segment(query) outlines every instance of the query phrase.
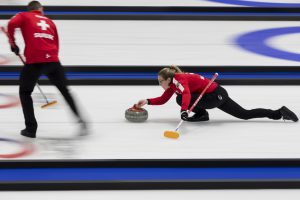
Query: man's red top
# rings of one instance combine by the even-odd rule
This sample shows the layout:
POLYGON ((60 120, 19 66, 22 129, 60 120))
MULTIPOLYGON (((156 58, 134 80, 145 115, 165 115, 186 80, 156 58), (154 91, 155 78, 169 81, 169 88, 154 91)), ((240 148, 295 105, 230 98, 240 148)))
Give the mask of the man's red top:
POLYGON ((19 13, 12 17, 8 23, 8 32, 10 44, 13 45, 15 44, 15 39, 14 34, 16 28, 20 28, 24 39, 25 45, 24 55, 25 55, 27 64, 35 63, 52 62, 58 62, 59 60, 58 56, 59 46, 59 40, 57 30, 55 25, 52 20, 43 15, 40 11, 35 10, 28 12, 23 12, 19 13))
MULTIPOLYGON (((208 84, 210 80, 205 78, 202 76, 197 74, 189 73, 176 73, 168 89, 164 91, 164 93, 159 97, 148 99, 148 101, 150 105, 161 105, 165 103, 171 98, 174 93, 183 95, 182 96, 182 101, 181 110, 188 110, 191 99, 191 93, 196 93, 200 94, 208 84)), ((216 84, 214 81, 206 91, 205 93, 210 93, 214 91, 218 86, 217 82, 216 84)))

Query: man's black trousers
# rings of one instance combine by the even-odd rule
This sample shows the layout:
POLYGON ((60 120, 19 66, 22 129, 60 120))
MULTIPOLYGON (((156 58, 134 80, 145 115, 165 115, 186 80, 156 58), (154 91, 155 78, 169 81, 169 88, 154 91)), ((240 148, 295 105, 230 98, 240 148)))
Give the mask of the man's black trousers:
POLYGON ((67 87, 67 80, 65 76, 64 70, 60 62, 49 62, 47 63, 42 63, 26 64, 22 70, 20 77, 20 81, 19 94, 25 120, 26 129, 30 132, 35 133, 37 129, 37 122, 35 118, 32 97, 31 99, 31 95, 36 84, 40 76, 44 74, 48 77, 51 83, 56 86, 63 96, 76 116, 79 117, 78 110, 70 93, 67 87))

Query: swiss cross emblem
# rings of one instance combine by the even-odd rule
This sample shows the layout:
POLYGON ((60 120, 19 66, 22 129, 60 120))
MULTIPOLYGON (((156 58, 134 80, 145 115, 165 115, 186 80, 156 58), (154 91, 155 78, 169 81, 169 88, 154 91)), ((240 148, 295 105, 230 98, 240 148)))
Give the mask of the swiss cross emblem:
POLYGON ((51 27, 49 26, 51 25, 47 24, 45 20, 40 20, 39 24, 38 22, 37 25, 41 27, 42 30, 47 30, 47 28, 51 27))

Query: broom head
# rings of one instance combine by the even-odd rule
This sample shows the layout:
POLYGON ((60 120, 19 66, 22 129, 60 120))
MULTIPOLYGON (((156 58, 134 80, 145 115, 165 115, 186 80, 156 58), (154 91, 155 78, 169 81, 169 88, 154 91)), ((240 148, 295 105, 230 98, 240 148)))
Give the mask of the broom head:
POLYGON ((56 104, 57 104, 57 102, 55 99, 54 101, 48 102, 48 103, 41 106, 41 108, 47 108, 56 104))
POLYGON ((165 137, 175 139, 179 138, 179 132, 175 131, 165 131, 164 134, 165 137))

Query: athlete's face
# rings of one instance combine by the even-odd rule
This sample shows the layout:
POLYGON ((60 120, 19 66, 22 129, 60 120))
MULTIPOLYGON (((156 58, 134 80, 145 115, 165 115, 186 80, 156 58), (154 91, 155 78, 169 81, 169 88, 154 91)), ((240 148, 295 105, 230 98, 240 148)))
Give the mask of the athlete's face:
POLYGON ((163 79, 163 77, 159 76, 158 76, 158 81, 160 86, 165 90, 169 88, 170 86, 169 87, 171 80, 169 77, 167 80, 163 79))

